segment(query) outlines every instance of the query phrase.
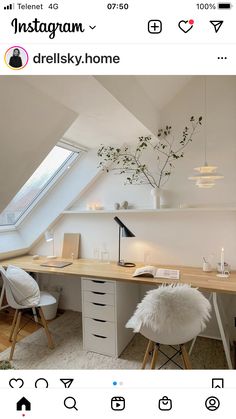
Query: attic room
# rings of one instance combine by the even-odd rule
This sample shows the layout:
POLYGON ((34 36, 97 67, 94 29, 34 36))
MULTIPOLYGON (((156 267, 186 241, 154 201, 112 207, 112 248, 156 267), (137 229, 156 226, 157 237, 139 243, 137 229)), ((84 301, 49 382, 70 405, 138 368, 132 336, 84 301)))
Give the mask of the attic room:
POLYGON ((0 368, 31 369, 230 369, 235 367, 236 237, 235 163, 236 159, 236 76, 27 76, 13 77, 1 76, 0 81, 1 138, 0 173, 0 270, 1 274, 0 319, 0 368))

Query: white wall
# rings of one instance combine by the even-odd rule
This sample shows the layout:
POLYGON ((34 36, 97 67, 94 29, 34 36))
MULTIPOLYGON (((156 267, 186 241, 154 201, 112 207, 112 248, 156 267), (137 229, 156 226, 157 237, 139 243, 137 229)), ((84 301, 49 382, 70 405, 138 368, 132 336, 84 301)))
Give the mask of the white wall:
MULTIPOLYGON (((149 214, 123 214, 119 216, 135 234, 137 238, 122 240, 122 253, 126 260, 148 263, 179 264, 201 266, 203 256, 211 257, 214 264, 219 260, 221 246, 225 248, 226 260, 236 269, 236 212, 220 211, 222 212, 193 212, 149 214)), ((208 114, 209 162, 219 165, 219 170, 225 175, 225 179, 218 183, 212 190, 199 190, 188 180, 188 176, 193 172, 193 167, 203 164, 202 135, 198 135, 186 154, 185 158, 176 165, 176 169, 167 187, 172 193, 171 205, 176 206, 185 203, 189 205, 227 205, 235 202, 236 159, 236 77, 211 77, 208 82, 209 108, 208 114)), ((96 214, 65 215, 57 225, 55 230, 57 255, 61 254, 63 232, 81 232, 81 257, 93 257, 94 247, 102 249, 105 244, 109 249, 111 259, 117 260, 117 227, 111 214, 96 214)), ((115 201, 122 202, 125 198, 136 207, 146 208, 151 207, 150 189, 146 186, 123 186, 122 177, 109 174, 102 177, 79 201, 74 203, 73 207, 85 208, 88 203, 99 201, 105 208, 112 208, 115 201)), ((177 132, 181 132, 191 114, 201 115, 203 111, 201 88, 202 82, 200 78, 194 78, 162 112, 163 121, 171 124, 177 132)), ((233 324, 235 297, 225 296, 231 327, 233 324)), ((35 253, 48 254, 49 250, 42 242, 38 247, 34 249, 35 253)), ((74 297, 64 282, 64 291, 67 296, 68 307, 74 297)), ((216 334, 214 323, 209 334, 216 334)))

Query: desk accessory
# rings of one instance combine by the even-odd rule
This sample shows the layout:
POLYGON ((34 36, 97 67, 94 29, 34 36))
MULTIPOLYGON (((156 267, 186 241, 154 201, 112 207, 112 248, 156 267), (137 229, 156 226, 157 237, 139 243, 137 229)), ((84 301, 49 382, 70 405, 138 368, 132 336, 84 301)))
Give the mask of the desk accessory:
POLYGON ((118 217, 114 217, 114 219, 117 223, 119 226, 119 233, 118 252, 118 260, 117 264, 120 266, 125 267, 134 267, 135 265, 134 263, 126 262, 122 261, 120 256, 121 238, 121 234, 123 238, 124 237, 135 237, 135 236, 124 224, 118 217))
POLYGON ((80 242, 80 233, 64 233, 63 245, 62 252, 62 258, 69 259, 71 259, 73 254, 73 259, 77 259, 79 258, 80 242))
POLYGON ((204 256, 203 259, 203 271, 206 272, 212 272, 212 265, 207 260, 204 256))
POLYGON ((220 263, 217 264, 217 271, 220 272, 216 275, 219 277, 224 278, 228 278, 230 273, 229 270, 229 266, 225 261, 224 248, 222 248, 221 251, 221 258, 220 263))
POLYGON ((52 242, 52 255, 48 255, 47 258, 50 259, 54 259, 57 257, 54 254, 54 234, 52 230, 48 230, 44 233, 45 241, 48 243, 52 242))
POLYGON ((72 264, 72 262, 60 261, 48 261, 50 262, 46 262, 40 265, 40 266, 47 267, 63 268, 72 264))

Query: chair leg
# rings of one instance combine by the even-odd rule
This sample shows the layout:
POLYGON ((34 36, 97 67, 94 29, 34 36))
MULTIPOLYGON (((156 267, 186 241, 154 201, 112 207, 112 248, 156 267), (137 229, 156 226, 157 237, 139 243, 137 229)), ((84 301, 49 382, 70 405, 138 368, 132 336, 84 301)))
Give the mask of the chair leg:
POLYGON ((185 345, 180 345, 182 358, 183 360, 185 370, 186 369, 192 369, 190 360, 189 355, 185 347, 185 345))
POLYGON ((143 360, 142 366, 141 369, 145 369, 148 359, 150 355, 150 353, 153 349, 154 342, 153 342, 150 340, 149 340, 146 350, 143 360))
POLYGON ((153 357, 152 355, 151 365, 151 369, 155 369, 157 359, 158 355, 158 354, 159 345, 158 344, 154 344, 153 357))
POLYGON ((14 332, 15 327, 18 314, 19 310, 15 310, 14 317, 12 323, 11 330, 9 338, 10 343, 12 341, 12 337, 14 332))
POLYGON ((13 340, 12 344, 11 349, 9 360, 10 361, 12 360, 15 348, 15 347, 17 340, 17 336, 19 331, 21 318, 22 313, 20 310, 17 314, 16 323, 13 334, 13 340))
POLYGON ((48 340, 48 345, 50 349, 54 349, 54 345, 51 334, 48 327, 48 324, 44 316, 43 311, 41 307, 37 308, 39 309, 39 313, 41 318, 42 324, 45 330, 46 335, 48 340))

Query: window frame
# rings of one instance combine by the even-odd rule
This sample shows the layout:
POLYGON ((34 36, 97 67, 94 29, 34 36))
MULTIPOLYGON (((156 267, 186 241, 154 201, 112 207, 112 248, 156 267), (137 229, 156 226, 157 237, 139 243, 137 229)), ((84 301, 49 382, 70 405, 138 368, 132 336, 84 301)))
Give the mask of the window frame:
POLYGON ((54 174, 46 183, 42 190, 39 191, 35 197, 26 207, 19 216, 14 224, 10 224, 0 225, 0 232, 12 231, 16 231, 18 228, 26 219, 30 214, 37 206, 41 201, 41 200, 45 198, 48 193, 60 180, 71 168, 74 164, 81 156, 85 150, 81 149, 78 145, 73 151, 68 147, 61 142, 60 142, 53 147, 57 146, 65 149, 71 151, 71 153, 60 167, 56 170, 54 174))

